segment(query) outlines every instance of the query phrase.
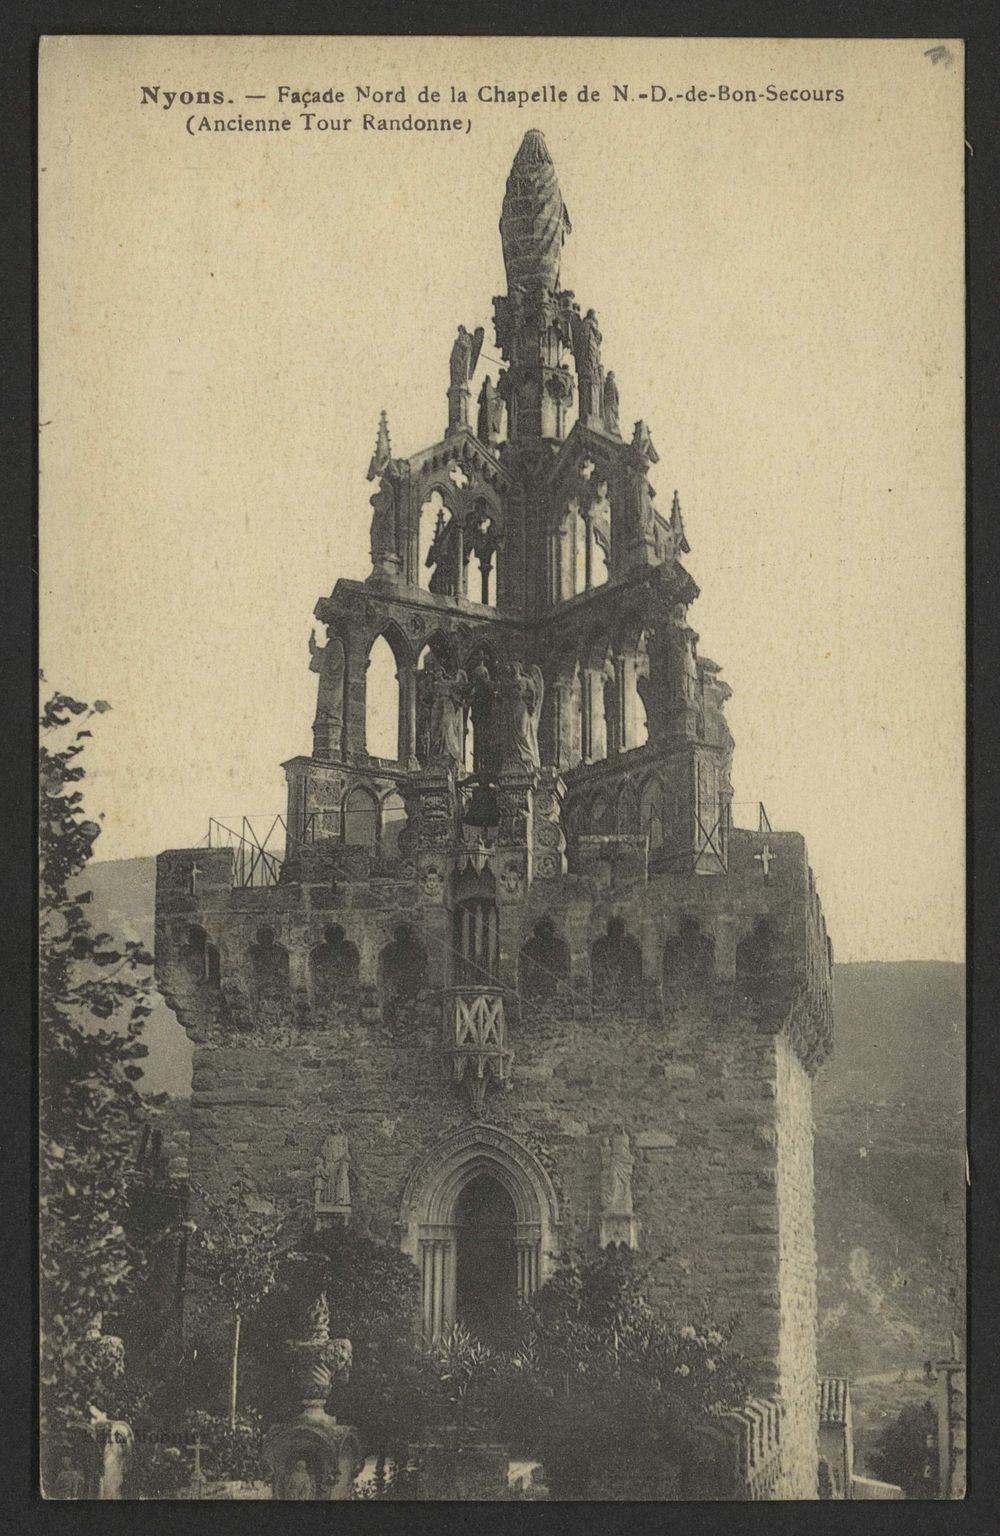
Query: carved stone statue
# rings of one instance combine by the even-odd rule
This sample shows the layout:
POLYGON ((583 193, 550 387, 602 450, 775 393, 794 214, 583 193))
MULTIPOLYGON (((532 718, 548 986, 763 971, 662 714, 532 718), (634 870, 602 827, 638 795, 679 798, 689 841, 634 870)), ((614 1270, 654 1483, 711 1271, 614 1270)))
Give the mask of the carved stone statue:
POLYGON ((310 670, 319 675, 319 680, 316 719, 340 721, 343 710, 345 655, 343 643, 336 634, 331 634, 326 645, 321 648, 316 642, 315 633, 311 631, 309 640, 310 660, 310 670))
POLYGON ((299 1458, 293 1464, 284 1481, 282 1497, 288 1500, 314 1500, 316 1496, 315 1480, 308 1470, 305 1458, 299 1458))
POLYGON ((433 651, 428 651, 424 664, 416 673, 417 755, 421 764, 425 766, 430 763, 432 755, 432 719, 437 679, 441 670, 441 664, 433 651))
POLYGON ((448 766, 460 766, 464 755, 464 710, 469 680, 461 668, 452 676, 441 669, 435 675, 430 724, 430 760, 448 766))
POLYGON ((600 350, 602 339, 596 314, 593 309, 589 309, 584 317, 575 314, 573 321, 573 347, 579 382, 581 418, 599 414, 600 408, 601 382, 600 350))
POLYGON ((481 659, 473 670, 470 682, 470 693, 474 732, 474 755, 473 768, 476 773, 490 773, 496 770, 496 724, 498 685, 492 677, 485 661, 481 659))
POLYGON ((383 476, 376 492, 369 500, 373 513, 370 531, 370 551, 373 565, 383 565, 385 561, 395 562, 398 558, 396 527, 396 498, 394 485, 388 476, 383 476))
POLYGON ((350 1156, 348 1136, 343 1133, 330 1133, 325 1140, 314 1173, 314 1209, 317 1214, 332 1212, 345 1214, 350 1211, 351 1203, 350 1178, 350 1156))
POLYGON ((508 759, 532 768, 540 765, 538 738, 538 726, 544 695, 544 682, 540 668, 536 664, 527 671, 518 660, 510 665, 504 683, 504 694, 507 704, 509 738, 506 755, 508 759))
POLYGON ((627 1133, 623 1130, 603 1139, 602 1144, 602 1179, 601 1184, 602 1214, 631 1216, 633 1212, 632 1177, 634 1162, 627 1133))
POLYGON ((477 364, 485 333, 483 327, 478 327, 474 333, 470 333, 464 326, 460 324, 450 357, 450 381, 452 387, 467 387, 477 364))
POLYGON ((676 605, 672 611, 668 632, 670 645, 669 658, 669 691, 672 702, 676 704, 696 702, 698 693, 698 669, 695 649, 696 633, 688 626, 684 606, 676 605))
POLYGON ((503 400, 490 375, 486 375, 478 399, 477 435, 482 442, 493 445, 499 440, 502 430, 503 400))
POLYGON ((609 371, 604 379, 603 398, 603 418, 606 431, 617 436, 619 432, 619 394, 616 379, 613 371, 609 371))

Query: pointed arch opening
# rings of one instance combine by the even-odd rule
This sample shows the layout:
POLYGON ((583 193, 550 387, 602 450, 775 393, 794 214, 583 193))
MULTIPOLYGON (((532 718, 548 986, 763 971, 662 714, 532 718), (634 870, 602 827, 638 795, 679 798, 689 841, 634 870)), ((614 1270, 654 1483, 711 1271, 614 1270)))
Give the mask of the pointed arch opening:
POLYGON ((387 637, 381 633, 373 641, 368 657, 366 669, 365 718, 365 742, 367 754, 378 759, 396 762, 399 755, 399 739, 400 691, 399 664, 387 637))
POLYGON ((596 940, 591 948, 592 995, 595 1006, 620 1008, 623 1003, 635 1003, 640 999, 642 990, 642 960, 641 947, 637 939, 627 932, 624 920, 618 916, 608 920, 606 933, 596 940))
POLYGON ((348 940, 341 924, 330 924, 325 928, 323 942, 312 949, 309 959, 310 988, 314 1005, 321 1010, 333 1003, 351 1001, 356 994, 359 970, 359 953, 357 947, 348 940))
POLYGON ((555 998, 569 982, 570 964, 569 946, 557 933, 553 922, 546 918, 536 923, 533 932, 521 949, 518 968, 518 984, 522 999, 531 1002, 544 1002, 555 998))
POLYGON ((665 1006, 672 1009, 682 1007, 706 992, 712 982, 715 962, 715 941, 713 935, 705 933, 693 918, 686 917, 681 920, 678 934, 666 939, 663 952, 663 994, 665 1006))
POLYGON ((373 792, 362 786, 357 786, 349 792, 344 801, 343 824, 343 839, 346 845, 365 848, 374 854, 377 838, 378 806, 377 798, 373 792))
POLYGON ((198 925, 190 925, 187 930, 186 941, 182 949, 182 959, 186 970, 192 981, 214 987, 218 987, 220 983, 220 956, 218 948, 210 942, 205 929, 198 925))
POLYGON ((288 1008, 290 997, 290 959, 288 951, 278 942, 273 929, 263 925, 257 930, 255 940, 249 949, 250 971, 254 1007, 259 1021, 265 1023, 283 1021, 288 1008))
POLYGON ((427 982, 427 957, 425 949, 409 926, 402 924, 395 928, 392 940, 383 950, 379 958, 379 980, 384 1021, 391 1027, 398 1027, 413 1021, 413 1013, 427 982))
POLYGON ((401 1247, 420 1267, 423 1333, 428 1340, 438 1337, 457 1321, 493 1332, 520 1297, 530 1297, 551 1273, 558 1250, 558 1206, 551 1180, 533 1153, 511 1134, 495 1126, 477 1125, 452 1133, 430 1149, 410 1176, 403 1197, 400 1219, 401 1247), (486 1246, 493 1245, 493 1299, 487 1295, 486 1246), (465 1276, 461 1278, 463 1237, 466 1243, 465 1276))
POLYGON ((384 798, 381 804, 379 835, 380 852, 387 858, 396 858, 399 854, 399 839, 405 828, 407 819, 404 801, 398 791, 390 791, 384 798))

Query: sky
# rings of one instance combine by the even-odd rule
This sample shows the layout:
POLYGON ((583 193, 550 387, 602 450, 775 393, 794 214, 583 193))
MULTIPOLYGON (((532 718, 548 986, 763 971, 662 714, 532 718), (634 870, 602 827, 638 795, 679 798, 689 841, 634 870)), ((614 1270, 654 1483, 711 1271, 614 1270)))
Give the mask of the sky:
POLYGON ((604 361, 619 382, 623 428, 646 419, 660 457, 652 475, 662 510, 678 489, 700 596, 689 617, 729 685, 738 823, 762 800, 774 826, 805 834, 838 960, 963 958, 964 767, 963 168, 961 44, 935 64, 924 41, 84 38, 44 43, 40 93, 41 656, 50 686, 111 702, 88 749, 88 808, 105 813, 101 858, 126 858, 199 843, 211 817, 284 810, 283 760, 309 750, 316 681, 308 666, 312 607, 340 576, 367 575, 371 487, 364 478, 384 407, 396 455, 439 441, 447 420, 448 359, 457 324, 487 327, 483 364, 496 375, 491 299, 505 287, 497 222, 509 163, 529 126, 544 131, 573 223, 561 280, 600 315, 604 361), (201 112, 273 114, 280 83, 303 89, 404 86, 409 102, 375 112, 467 116, 468 133, 363 132, 357 104, 315 109, 353 117, 348 131, 294 129, 277 135, 187 133, 188 105, 141 104, 143 90, 221 89, 235 104, 201 112), (747 87, 843 89, 843 103, 685 101, 684 91, 747 87), (479 85, 529 89, 566 88, 569 102, 518 107, 475 102, 479 85), (467 89, 469 104, 418 106, 419 86, 467 89), (679 101, 638 101, 658 82, 679 101), (612 83, 629 83, 630 101, 612 103, 612 83))

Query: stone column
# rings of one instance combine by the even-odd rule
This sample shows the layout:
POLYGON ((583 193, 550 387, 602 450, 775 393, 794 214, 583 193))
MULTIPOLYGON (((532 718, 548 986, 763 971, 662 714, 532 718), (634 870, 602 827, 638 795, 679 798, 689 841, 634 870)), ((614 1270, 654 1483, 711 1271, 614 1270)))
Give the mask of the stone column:
POLYGON ((399 761, 411 769, 416 769, 419 765, 416 758, 417 738, 416 703, 416 671, 413 665, 407 665, 398 671, 399 697, 398 754, 399 761))
POLYGON ((517 1293, 520 1300, 529 1299, 537 1290, 539 1285, 539 1242, 537 1238, 518 1239, 516 1246, 517 1272, 517 1293))
POLYGON ((452 385, 447 392, 448 406, 448 430, 449 434, 462 430, 469 425, 469 413, 470 391, 467 385, 452 385))
POLYGON ((442 1337, 454 1320, 456 1307, 456 1260, 455 1243, 452 1237, 438 1233, 421 1238, 420 1249, 421 1263, 422 1311, 423 1334, 428 1343, 442 1337))

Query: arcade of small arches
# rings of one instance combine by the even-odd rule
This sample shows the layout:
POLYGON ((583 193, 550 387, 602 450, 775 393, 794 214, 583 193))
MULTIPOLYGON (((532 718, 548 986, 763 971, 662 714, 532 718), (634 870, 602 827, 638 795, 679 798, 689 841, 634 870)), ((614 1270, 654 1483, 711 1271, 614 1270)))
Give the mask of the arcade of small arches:
MULTIPOLYGON (((648 982, 659 983, 665 1006, 683 1000, 694 987, 709 985, 716 973, 716 939, 693 917, 682 917, 676 931, 659 940, 659 976, 650 977, 642 945, 624 916, 614 914, 595 921, 584 971, 555 920, 547 915, 532 922, 516 956, 516 991, 524 1016, 561 998, 589 999, 595 1007, 627 1009, 641 1002, 648 982)), ((320 1014, 333 1004, 354 1004, 360 988, 377 988, 386 1024, 405 1028, 432 981, 431 958, 414 925, 399 920, 382 946, 373 948, 362 924, 353 938, 348 924, 332 921, 302 953, 288 950, 271 926, 260 925, 247 949, 252 1009, 265 1016, 288 1006, 294 983, 305 986, 312 1008, 320 1014)), ((439 945, 445 965, 433 978, 449 989, 481 990, 503 986, 498 908, 489 898, 466 897, 453 904, 450 939, 439 945)), ((779 936, 770 918, 759 917, 747 923, 736 945, 735 982, 740 997, 751 1010, 767 1003, 768 989, 780 967, 779 936)), ((225 970, 218 948, 201 925, 189 925, 179 954, 191 983, 218 990, 225 970)))
MULTIPOLYGON (((435 595, 465 599, 489 608, 496 608, 500 591, 499 568, 505 543, 505 520, 501 501, 491 486, 472 482, 466 466, 454 458, 438 478, 424 481, 419 496, 412 582, 435 595)), ((595 464, 587 458, 580 468, 580 491, 558 503, 546 540, 546 592, 553 607, 606 584, 610 580, 613 513, 607 478, 598 479, 595 464)))
MULTIPOLYGON (((364 749, 370 758, 389 764, 430 763, 433 751, 427 728, 435 674, 451 677, 464 692, 462 767, 468 772, 488 770, 502 743, 494 739, 492 753, 485 749, 503 664, 488 641, 478 640, 463 660, 458 660, 453 638, 439 631, 424 639, 416 653, 395 624, 386 625, 371 641, 364 670, 364 749)), ((538 733, 543 759, 564 771, 642 747, 649 741, 650 659, 647 632, 616 638, 595 630, 542 664, 547 686, 538 733)))

